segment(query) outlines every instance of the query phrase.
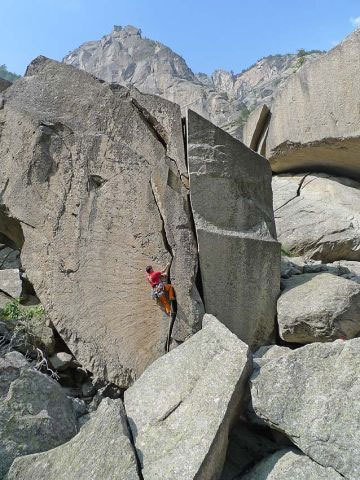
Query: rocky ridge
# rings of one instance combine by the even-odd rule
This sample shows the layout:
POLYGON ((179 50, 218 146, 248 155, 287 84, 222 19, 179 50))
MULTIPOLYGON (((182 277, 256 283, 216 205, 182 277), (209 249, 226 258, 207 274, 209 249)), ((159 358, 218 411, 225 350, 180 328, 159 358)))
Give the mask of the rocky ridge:
POLYGON ((115 26, 112 32, 97 41, 86 42, 64 58, 64 62, 86 71, 108 82, 113 82, 127 86, 134 86, 144 93, 155 94, 179 104, 184 114, 188 107, 238 138, 242 136, 242 128, 250 111, 261 103, 271 103, 275 91, 306 61, 317 57, 321 53, 315 52, 300 56, 296 54, 276 55, 265 57, 243 72, 236 74, 222 70, 216 70, 212 75, 196 74, 188 67, 184 59, 159 42, 143 37, 140 29, 130 26, 115 26))

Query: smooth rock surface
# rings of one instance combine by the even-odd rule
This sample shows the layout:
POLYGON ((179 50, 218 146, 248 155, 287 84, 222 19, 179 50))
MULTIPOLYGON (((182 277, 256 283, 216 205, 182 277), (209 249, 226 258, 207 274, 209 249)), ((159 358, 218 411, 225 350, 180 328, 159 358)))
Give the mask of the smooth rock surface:
POLYGON ((285 287, 278 301, 278 320, 280 337, 287 342, 302 343, 331 341, 338 338, 349 339, 359 335, 360 331, 360 285, 350 280, 327 273, 307 274, 297 275, 282 281, 285 287))
POLYGON ((241 339, 251 347, 267 343, 273 334, 276 305, 280 282, 280 246, 277 242, 272 206, 271 172, 267 161, 244 145, 197 114, 189 110, 188 115, 188 154, 191 200, 199 248, 200 267, 202 279, 205 308, 207 312, 213 314, 241 339))
POLYGON ((254 373, 251 379, 251 389, 252 405, 257 416, 271 427, 283 432, 307 455, 322 466, 332 468, 349 480, 358 480, 360 476, 359 454, 360 450, 360 427, 359 404, 360 380, 359 376, 360 360, 360 338, 347 341, 338 340, 331 343, 316 343, 294 350, 289 354, 267 363, 254 373))
POLYGON ((76 418, 71 401, 65 394, 59 384, 43 374, 30 368, 28 363, 19 352, 10 352, 0 359, 0 479, 6 473, 12 462, 17 456, 39 452, 53 448, 67 441, 76 434, 77 430, 76 418))
POLYGON ((189 207, 188 190, 180 173, 184 168, 184 146, 181 153, 181 123, 180 108, 160 99, 157 111, 153 96, 141 105, 141 94, 134 97, 127 88, 104 83, 89 74, 67 65, 39 57, 28 68, 26 76, 20 79, 5 92, 4 123, 0 145, 0 191, 9 216, 0 230, 14 241, 26 237, 20 257, 26 273, 52 322, 80 363, 98 378, 113 382, 125 388, 155 359, 164 353, 169 323, 151 297, 144 270, 148 264, 161 269, 171 260, 170 276, 176 292, 178 311, 172 336, 181 342, 200 328, 203 306, 195 285, 197 270, 197 250, 189 207), (12 160, 16 150, 17 165, 12 160))
POLYGON ((274 212, 278 238, 284 251, 296 256, 300 255, 326 262, 333 262, 339 260, 360 260, 360 183, 349 179, 323 174, 304 174, 287 174, 274 176, 272 183, 274 199, 274 212))
POLYGON ((267 154, 274 172, 295 171, 324 171, 360 179, 360 129, 358 105, 360 101, 360 64, 359 59, 360 31, 358 28, 342 42, 324 55, 306 64, 287 80, 286 85, 277 92, 271 110, 272 115, 267 140, 267 154), (325 79, 330 80, 324 88, 325 79))
MULTIPOLYGON (((1 291, 11 297, 15 298, 19 298, 21 294, 22 288, 22 283, 20 277, 20 273, 18 269, 7 269, 5 270, 0 270, 0 291, 1 291)), ((10 297, 8 301, 11 301, 10 297)))
POLYGON ((215 318, 211 315, 205 315, 202 330, 180 346, 156 361, 148 368, 132 387, 125 392, 125 404, 129 422, 142 468, 143 480, 168 480, 173 478, 179 480, 207 480, 219 478, 224 464, 230 426, 240 412, 242 399, 251 365, 248 347, 215 318))
POLYGON ((98 409, 85 424, 77 435, 67 443, 56 448, 43 453, 21 457, 15 460, 9 472, 6 480, 29 480, 29 478, 35 478, 39 480, 127 480, 139 480, 135 455, 129 436, 124 409, 121 400, 111 400, 106 397, 101 403, 98 409))
POLYGON ((58 352, 49 358, 51 359, 49 359, 54 369, 58 371, 62 371, 65 370, 70 367, 73 363, 73 357, 71 354, 64 352, 58 352))
POLYGON ((241 478, 241 480, 288 480, 292 479, 303 480, 341 480, 343 477, 331 468, 325 468, 318 464, 299 452, 290 450, 281 450, 263 460, 259 463, 247 474, 243 476, 232 479, 237 480, 241 478))

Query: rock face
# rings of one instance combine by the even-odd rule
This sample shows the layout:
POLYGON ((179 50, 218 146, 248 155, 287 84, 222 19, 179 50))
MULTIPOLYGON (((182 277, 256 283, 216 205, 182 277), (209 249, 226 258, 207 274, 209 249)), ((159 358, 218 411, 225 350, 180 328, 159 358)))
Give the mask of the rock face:
POLYGON ((43 374, 29 368, 29 364, 19 352, 10 352, 0 359, 0 479, 6 473, 12 462, 18 456, 42 451, 53 448, 67 441, 76 434, 77 428, 76 420, 71 401, 63 392, 59 384, 43 374))
MULTIPOLYGON (((195 111, 240 139, 243 125, 246 120, 250 110, 263 103, 271 103, 273 94, 298 67, 298 57, 294 55, 276 55, 263 58, 248 69, 237 75, 223 70, 217 70, 210 76, 203 74, 194 74, 183 59, 169 48, 159 42, 142 37, 140 30, 132 26, 121 27, 116 25, 112 32, 98 41, 87 42, 66 56, 64 61, 78 68, 85 70, 106 81, 134 86, 143 92, 159 95, 180 105, 184 112, 189 105, 195 111)), ((315 57, 320 53, 315 53, 306 56, 306 60, 315 57)))
POLYGON ((293 276, 289 279, 283 281, 285 288, 278 301, 278 320, 280 337, 287 342, 304 343, 330 341, 340 338, 351 339, 360 334, 360 285, 350 280, 327 273, 305 274, 293 276))
POLYGON ((327 262, 333 262, 337 260, 360 260, 360 183, 344 178, 335 177, 324 174, 305 174, 286 174, 273 177, 274 211, 278 238, 284 249, 294 255, 302 255, 327 262))
POLYGON ((270 426, 285 433, 305 454, 324 467, 332 468, 347 479, 356 480, 360 477, 360 468, 358 460, 360 449, 359 417, 358 413, 360 381, 358 373, 360 366, 360 338, 344 342, 340 340, 330 343, 316 343, 305 346, 262 366, 259 372, 255 372, 251 380, 251 388, 252 404, 257 415, 270 426))
POLYGON ((204 316, 203 329, 178 348, 154 362, 125 394, 125 406, 141 465, 144 480, 166 480, 173 478, 180 480, 190 480, 194 478, 201 480, 216 479, 220 477, 225 457, 230 425, 239 411, 250 367, 248 347, 215 318, 209 314, 204 316))
POLYGON ((2 78, 0 78, 0 93, 2 92, 10 86, 11 86, 12 83, 9 81, 2 78))
POLYGON ((144 267, 152 262, 156 269, 171 261, 171 278, 177 294, 178 310, 173 336, 180 342, 200 328, 203 307, 195 285, 197 270, 197 249, 190 216, 186 179, 183 175, 186 169, 179 108, 164 100, 150 97, 143 103, 140 94, 133 95, 125 88, 106 84, 86 73, 67 65, 39 57, 29 66, 26 76, 5 91, 5 104, 2 113, 4 122, 0 144, 0 184, 2 212, 1 231, 15 242, 25 238, 21 254, 22 264, 40 299, 56 328, 78 360, 97 377, 105 378, 125 388, 155 359, 163 353, 169 323, 150 297, 150 288, 145 280, 144 267))
POLYGON ((290 77, 283 88, 279 89, 271 108, 272 115, 267 140, 267 156, 274 172, 311 170, 316 171, 324 171, 360 179, 360 164, 359 160, 360 144, 360 130, 358 106, 360 99, 360 65, 358 56, 360 45, 360 30, 356 30, 341 43, 324 55, 311 62, 309 62, 294 75, 290 77), (324 89, 324 79, 331 79, 328 86, 324 89))
POLYGON ((276 240, 276 236, 272 206, 271 172, 266 160, 226 133, 192 111, 188 112, 188 156, 190 180, 191 200, 199 248, 199 254, 205 306, 207 312, 215 315, 234 333, 246 343, 251 346, 261 345, 267 342, 273 334, 280 275, 280 247, 276 240))
POLYGON ((81 429, 78 435, 67 443, 47 452, 21 457, 15 460, 7 476, 7 480, 27 480, 32 477, 41 480, 55 479, 60 480, 78 480, 82 479, 101 480, 139 480, 135 455, 129 436, 124 409, 121 400, 111 400, 107 398, 102 401, 98 409, 81 429))
POLYGON ((331 468, 325 468, 310 459, 306 456, 293 450, 280 450, 262 461, 258 464, 246 475, 240 478, 243 480, 287 480, 291 479, 306 480, 341 480, 343 477, 331 468))
POLYGON ((18 269, 8 269, 4 270, 0 270, 0 291, 1 291, 10 297, 16 298, 20 297, 22 289, 22 283, 20 278, 20 274, 18 269))

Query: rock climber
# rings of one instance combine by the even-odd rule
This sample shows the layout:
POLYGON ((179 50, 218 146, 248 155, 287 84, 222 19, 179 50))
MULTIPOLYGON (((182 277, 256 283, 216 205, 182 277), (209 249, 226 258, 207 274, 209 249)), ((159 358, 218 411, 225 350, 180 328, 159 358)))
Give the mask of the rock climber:
POLYGON ((152 296, 158 303, 161 309, 165 312, 167 316, 171 317, 172 310, 171 305, 175 300, 175 296, 174 289, 171 284, 164 281, 164 277, 167 277, 170 266, 170 262, 163 270, 159 271, 154 271, 153 266, 147 266, 145 270, 147 274, 147 280, 150 284, 152 288, 152 296))

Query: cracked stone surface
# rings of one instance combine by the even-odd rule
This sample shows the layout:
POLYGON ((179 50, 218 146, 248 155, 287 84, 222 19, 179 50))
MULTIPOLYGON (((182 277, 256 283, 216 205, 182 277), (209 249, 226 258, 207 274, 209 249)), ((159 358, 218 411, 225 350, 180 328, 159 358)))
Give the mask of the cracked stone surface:
POLYGON ((252 405, 257 416, 269 426, 285 433, 300 450, 323 467, 331 468, 349 480, 358 480, 360 476, 359 456, 360 452, 360 380, 359 376, 360 360, 360 338, 345 341, 337 340, 331 343, 314 343, 292 351, 281 357, 265 363, 259 370, 255 371, 250 380, 252 405))
POLYGON ((232 137, 194 112, 188 111, 188 155, 190 182, 191 201, 199 247, 199 256, 206 312, 214 315, 247 344, 253 347, 262 345, 270 340, 273 334, 277 299, 280 283, 280 246, 276 239, 276 233, 272 206, 271 171, 266 160, 232 137))
POLYGON ((342 42, 325 54, 307 63, 288 79, 284 87, 278 90, 271 108, 272 115, 267 140, 266 155, 274 172, 297 171, 305 170, 330 172, 336 174, 360 179, 360 130, 358 105, 360 101, 360 65, 359 60, 360 30, 355 30, 342 42), (331 80, 324 89, 324 78, 331 80))
POLYGON ((61 480, 78 480, 82 479, 101 480, 139 480, 136 458, 129 434, 124 408, 120 399, 112 400, 105 397, 95 413, 93 413, 77 435, 68 442, 47 452, 21 457, 15 460, 8 473, 7 480, 28 480, 33 477, 42 480, 54 479, 61 480))
POLYGON ((295 450, 289 449, 285 449, 277 452, 261 461, 247 474, 243 476, 231 479, 234 480, 261 480, 287 480, 291 479, 304 480, 340 480, 344 477, 331 468, 325 468, 313 461, 308 457, 295 450))
POLYGON ((326 263, 341 260, 360 260, 360 183, 346 178, 336 177, 326 174, 285 174, 274 176, 272 181, 274 201, 274 212, 278 238, 284 250, 294 256, 300 255, 310 258, 320 260, 326 263))
POLYGON ((164 353, 169 322, 151 298, 144 271, 146 265, 162 268, 171 260, 170 276, 177 295, 178 313, 173 332, 175 340, 182 341, 200 328, 203 306, 195 284, 197 272, 197 246, 192 228, 186 180, 184 176, 185 154, 183 142, 180 109, 166 100, 147 97, 123 87, 107 84, 80 70, 39 56, 29 66, 26 75, 4 92, 4 122, 0 144, 1 231, 18 245, 25 237, 21 255, 22 265, 56 328, 80 363, 96 376, 126 387, 153 361, 164 353))
POLYGON ((125 405, 137 452, 142 468, 143 480, 191 480, 195 478, 201 480, 216 479, 220 477, 225 458, 230 426, 240 412, 251 364, 249 348, 212 315, 205 315, 202 329, 186 342, 154 362, 125 394, 125 405))

